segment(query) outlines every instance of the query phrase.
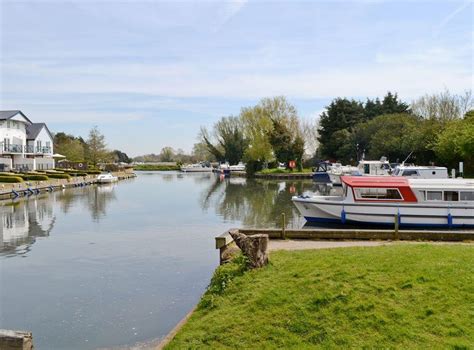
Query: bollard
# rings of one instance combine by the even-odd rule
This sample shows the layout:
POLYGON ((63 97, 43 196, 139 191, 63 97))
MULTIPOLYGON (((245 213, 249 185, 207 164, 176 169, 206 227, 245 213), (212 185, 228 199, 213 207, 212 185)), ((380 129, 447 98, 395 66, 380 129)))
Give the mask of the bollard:
POLYGON ((281 214, 282 222, 282 226, 281 239, 286 239, 286 217, 285 213, 283 213, 281 214))
POLYGON ((395 240, 399 240, 399 214, 396 214, 394 217, 394 238, 395 240))

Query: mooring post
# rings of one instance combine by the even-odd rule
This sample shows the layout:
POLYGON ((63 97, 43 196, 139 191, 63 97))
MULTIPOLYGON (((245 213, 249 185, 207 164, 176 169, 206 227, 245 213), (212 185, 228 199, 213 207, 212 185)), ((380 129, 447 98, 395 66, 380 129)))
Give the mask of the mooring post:
POLYGON ((399 213, 397 213, 394 217, 394 238, 395 240, 399 240, 399 213))
POLYGON ((283 213, 281 214, 282 222, 282 226, 281 239, 286 239, 286 217, 285 213, 283 213))

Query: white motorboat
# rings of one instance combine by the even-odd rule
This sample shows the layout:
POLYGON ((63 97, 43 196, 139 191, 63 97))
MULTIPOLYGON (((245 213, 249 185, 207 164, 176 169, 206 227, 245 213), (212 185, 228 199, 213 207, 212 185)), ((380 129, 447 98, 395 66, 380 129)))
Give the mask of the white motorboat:
POLYGON ((308 222, 322 223, 394 225, 396 219, 400 227, 407 226, 434 227, 474 227, 474 179, 418 179, 399 176, 384 177, 364 176, 342 176, 343 190, 343 196, 300 196, 291 198, 297 208, 308 222))
POLYGON ((388 176, 392 174, 392 169, 386 157, 382 157, 381 159, 377 161, 361 160, 358 165, 358 168, 360 175, 369 176, 388 176))
POLYGON ((118 181, 118 178, 109 173, 107 174, 101 174, 97 176, 97 182, 102 184, 105 183, 112 183, 118 181))
POLYGON ((344 166, 340 163, 333 163, 328 171, 327 171, 329 178, 333 185, 339 186, 342 184, 341 181, 341 176, 348 175, 358 175, 359 173, 359 169, 358 167, 350 166, 348 165, 344 166))
POLYGON ((227 162, 219 165, 218 170, 221 171, 245 171, 246 167, 242 162, 240 162, 236 165, 229 165, 229 163, 227 162))
POLYGON ((407 177, 424 179, 433 178, 444 178, 444 179, 448 178, 448 170, 446 167, 428 166, 403 165, 402 165, 396 167, 392 174, 394 176, 402 176, 407 177))
POLYGON ((201 163, 196 163, 198 164, 192 164, 181 166, 180 170, 183 172, 212 172, 212 167, 205 166, 205 165, 201 163))

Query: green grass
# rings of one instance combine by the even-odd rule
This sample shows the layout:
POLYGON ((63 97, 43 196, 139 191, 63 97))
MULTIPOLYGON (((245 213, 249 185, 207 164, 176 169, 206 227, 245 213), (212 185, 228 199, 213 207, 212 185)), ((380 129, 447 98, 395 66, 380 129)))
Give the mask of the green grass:
POLYGON ((356 248, 345 248, 291 252, 283 251, 271 253, 269 266, 262 269, 243 272, 241 261, 219 267, 208 290, 188 322, 178 333, 167 349, 223 348, 258 349, 360 348, 437 349, 474 349, 474 247, 457 245, 400 244, 391 246, 356 248))
POLYGON ((132 168, 136 171, 179 171, 180 169, 179 165, 174 166, 158 165, 146 164, 142 164, 140 165, 136 165, 132 168))
POLYGON ((257 172, 257 174, 294 174, 311 173, 313 169, 309 168, 305 168, 300 172, 296 170, 292 171, 288 169, 283 169, 276 168, 272 169, 265 169, 261 171, 257 172))

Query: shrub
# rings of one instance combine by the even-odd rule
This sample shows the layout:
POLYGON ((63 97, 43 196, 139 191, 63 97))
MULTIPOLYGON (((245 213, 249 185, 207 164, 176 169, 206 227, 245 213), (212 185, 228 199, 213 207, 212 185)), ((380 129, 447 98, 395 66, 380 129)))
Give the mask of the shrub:
POLYGON ((88 169, 87 174, 94 175, 98 175, 102 173, 100 170, 89 170, 88 169))
POLYGON ((48 173, 48 177, 54 179, 69 179, 72 177, 68 174, 54 173, 48 173))
POLYGON ((87 176, 88 174, 84 172, 69 172, 69 175, 76 177, 77 176, 87 176))
POLYGON ((33 181, 44 181, 49 180, 49 177, 45 175, 37 174, 26 174, 24 175, 20 175, 24 180, 33 181))
POLYGON ((0 176, 0 183, 18 183, 23 182, 23 179, 21 177, 17 176, 14 176, 8 175, 6 176, 0 176))

